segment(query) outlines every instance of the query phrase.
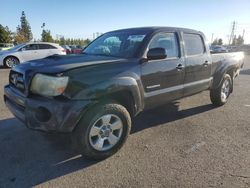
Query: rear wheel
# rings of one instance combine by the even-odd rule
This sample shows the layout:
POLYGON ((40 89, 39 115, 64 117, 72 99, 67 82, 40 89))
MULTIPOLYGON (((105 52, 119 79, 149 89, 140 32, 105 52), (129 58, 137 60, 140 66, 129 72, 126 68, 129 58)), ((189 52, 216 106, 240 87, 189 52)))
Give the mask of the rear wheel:
POLYGON ((223 79, 222 83, 220 85, 217 89, 210 90, 210 97, 211 101, 214 105, 219 106, 224 105, 227 101, 231 93, 233 84, 230 75, 226 74, 223 79))
POLYGON ((85 157, 98 160, 104 159, 112 155, 118 151, 122 146, 125 142, 129 134, 131 127, 131 119, 129 114, 125 107, 118 104, 100 104, 85 114, 83 118, 79 123, 76 129, 73 134, 73 140, 76 147, 85 157))
POLYGON ((16 57, 10 56, 8 57, 6 57, 4 61, 4 66, 8 68, 11 68, 19 64, 20 63, 18 59, 16 57))

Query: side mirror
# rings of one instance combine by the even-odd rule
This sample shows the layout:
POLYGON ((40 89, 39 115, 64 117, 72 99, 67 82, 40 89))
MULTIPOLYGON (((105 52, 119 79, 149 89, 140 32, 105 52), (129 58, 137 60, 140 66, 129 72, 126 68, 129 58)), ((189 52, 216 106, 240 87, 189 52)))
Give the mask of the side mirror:
POLYGON ((26 51, 26 48, 24 46, 23 49, 22 47, 20 51, 26 51))
POLYGON ((147 54, 147 58, 148 60, 152 60, 165 59, 167 57, 166 50, 163 48, 153 48, 149 50, 147 54))

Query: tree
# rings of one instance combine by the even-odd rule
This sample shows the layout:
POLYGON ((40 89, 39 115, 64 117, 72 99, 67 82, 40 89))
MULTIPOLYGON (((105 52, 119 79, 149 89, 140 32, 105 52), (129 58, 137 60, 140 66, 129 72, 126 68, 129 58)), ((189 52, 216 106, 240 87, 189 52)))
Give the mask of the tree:
POLYGON ((216 38, 213 42, 212 45, 223 45, 223 40, 221 38, 219 39, 216 38))
POLYGON ((61 36, 59 44, 61 45, 65 45, 66 43, 65 39, 66 38, 62 37, 61 36))
POLYGON ((70 45, 74 45, 75 43, 74 39, 72 37, 70 40, 70 45))
POLYGON ((66 40, 64 37, 65 43, 65 45, 71 45, 71 39, 70 38, 66 38, 66 40))
POLYGON ((218 45, 223 45, 223 40, 220 38, 218 41, 218 45))
POLYGON ((26 16, 23 10, 22 13, 20 20, 21 24, 22 25, 18 25, 17 28, 15 39, 15 42, 18 43, 28 42, 28 41, 32 40, 33 36, 32 34, 30 25, 26 18, 26 16))
POLYGON ((212 45, 218 45, 218 39, 216 38, 212 43, 212 45))
POLYGON ((42 34, 40 35, 42 36, 41 41, 44 42, 54 42, 54 41, 51 35, 50 30, 43 30, 42 34))
POLYGON ((0 43, 11 43, 13 39, 12 34, 13 36, 13 34, 6 25, 6 27, 5 27, 0 24, 0 43))
POLYGON ((238 38, 238 43, 239 45, 243 45, 244 44, 244 40, 243 36, 239 35, 238 38))
POLYGON ((84 46, 88 45, 91 41, 89 39, 83 40, 85 39, 78 39, 80 38, 76 39, 72 38, 67 38, 61 37, 60 39, 52 40, 56 43, 59 43, 61 45, 77 45, 84 46))
POLYGON ((244 44, 244 40, 242 36, 240 34, 237 39, 236 37, 236 35, 233 39, 232 45, 237 45, 235 46, 243 45, 244 44))
POLYGON ((85 40, 83 45, 87 45, 92 41, 89 39, 87 39, 85 40))

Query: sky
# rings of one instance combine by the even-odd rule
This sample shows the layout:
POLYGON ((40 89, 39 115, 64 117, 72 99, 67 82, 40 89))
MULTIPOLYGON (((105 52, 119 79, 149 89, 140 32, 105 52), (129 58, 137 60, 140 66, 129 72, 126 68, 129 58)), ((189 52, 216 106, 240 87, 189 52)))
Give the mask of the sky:
POLYGON ((8 26, 13 32, 20 23, 21 12, 24 11, 29 22, 35 39, 41 39, 42 23, 46 23, 45 29, 50 30, 53 37, 61 35, 67 38, 87 38, 92 39, 94 31, 103 33, 117 29, 146 26, 163 26, 184 27, 198 30, 204 32, 209 42, 214 38, 222 38, 224 43, 228 43, 233 21, 236 21, 236 35, 242 34, 245 28, 245 42, 250 44, 250 0, 157 0, 93 0, 89 1, 77 0, 72 1, 54 0, 0 0, 1 9, 0 14, 0 25, 8 26))

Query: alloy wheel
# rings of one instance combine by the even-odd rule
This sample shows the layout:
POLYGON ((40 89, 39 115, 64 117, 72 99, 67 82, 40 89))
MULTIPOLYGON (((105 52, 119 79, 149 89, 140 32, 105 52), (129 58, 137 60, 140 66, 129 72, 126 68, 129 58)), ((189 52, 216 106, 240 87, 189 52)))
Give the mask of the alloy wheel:
POLYGON ((117 115, 111 114, 107 114, 102 116, 93 124, 93 125, 90 130, 89 135, 89 141, 91 146, 95 149, 99 151, 106 151, 112 148, 118 143, 121 138, 122 133, 123 129, 123 125, 122 121, 117 115))
POLYGON ((16 66, 18 64, 18 60, 16 58, 12 57, 8 57, 5 62, 6 66, 10 68, 16 66))
POLYGON ((221 92, 221 100, 225 102, 227 99, 230 93, 230 83, 228 79, 226 79, 222 85, 221 92))

